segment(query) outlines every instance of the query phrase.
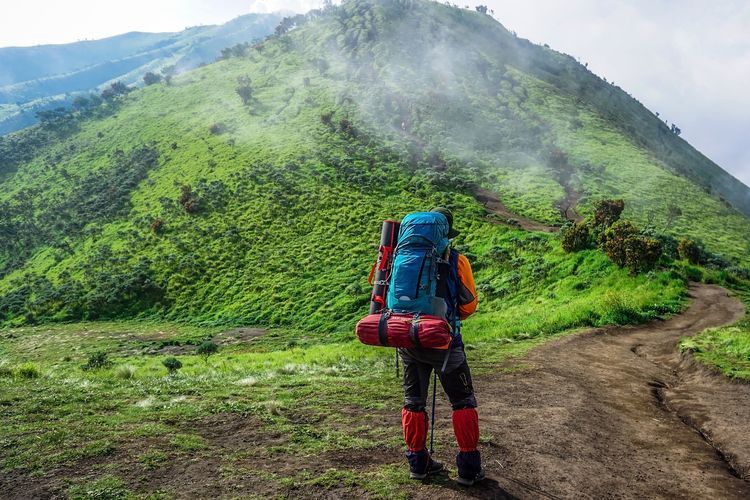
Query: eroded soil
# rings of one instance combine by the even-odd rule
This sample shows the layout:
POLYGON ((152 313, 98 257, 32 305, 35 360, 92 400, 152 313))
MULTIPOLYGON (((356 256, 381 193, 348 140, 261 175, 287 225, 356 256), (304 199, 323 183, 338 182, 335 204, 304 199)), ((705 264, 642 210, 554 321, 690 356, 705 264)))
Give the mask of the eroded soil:
MULTIPOLYGON (((476 380, 482 434, 491 440, 482 448, 490 482, 470 492, 443 491, 443 496, 493 498, 750 498, 748 474, 750 439, 746 424, 750 421, 750 385, 731 383, 705 369, 686 362, 675 346, 682 336, 694 334, 706 328, 733 323, 744 314, 743 304, 718 286, 691 286, 692 304, 686 312, 670 320, 639 327, 610 328, 564 337, 540 346, 522 360, 528 369, 486 377, 476 380)), ((435 487, 420 487, 417 497, 435 496, 435 487)), ((451 425, 444 417, 439 424, 444 428, 451 425)))

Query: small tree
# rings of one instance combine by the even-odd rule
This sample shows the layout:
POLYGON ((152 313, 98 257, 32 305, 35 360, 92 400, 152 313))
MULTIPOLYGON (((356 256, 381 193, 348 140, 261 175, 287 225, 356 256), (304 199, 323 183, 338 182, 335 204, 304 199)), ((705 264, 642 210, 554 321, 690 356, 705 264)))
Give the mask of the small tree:
POLYGON ((169 375, 173 375, 177 373, 178 370, 182 368, 182 364, 181 361, 174 357, 170 357, 163 360, 162 364, 167 368, 169 375))
POLYGON ((210 356, 217 353, 220 347, 215 343, 211 341, 205 341, 198 346, 196 353, 204 358, 204 362, 207 363, 210 356))
POLYGON ((110 101, 119 96, 128 93, 130 89, 126 85, 119 81, 114 82, 101 93, 101 97, 105 100, 110 101))
POLYGON ((164 78, 164 80, 167 85, 171 85, 172 79, 176 72, 176 65, 169 65, 162 68, 160 72, 164 78))
POLYGON ((250 104, 252 97, 252 92, 251 81, 250 77, 246 76, 237 77, 238 85, 235 90, 240 97, 244 105, 246 106, 250 104))
POLYGON ((158 74, 152 72, 148 72, 144 74, 143 79, 144 83, 148 86, 155 84, 160 83, 162 79, 162 76, 158 74))
POLYGON ((482 14, 487 14, 488 8, 487 6, 483 5, 479 5, 475 7, 475 9, 476 11, 482 14))

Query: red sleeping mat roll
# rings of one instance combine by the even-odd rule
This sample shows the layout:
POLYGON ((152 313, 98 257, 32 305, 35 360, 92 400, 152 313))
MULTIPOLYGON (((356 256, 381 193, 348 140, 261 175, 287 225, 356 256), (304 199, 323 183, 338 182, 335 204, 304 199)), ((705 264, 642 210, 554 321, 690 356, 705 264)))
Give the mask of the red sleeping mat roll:
POLYGON ((413 313, 395 313, 388 311, 382 313, 370 314, 359 321, 356 327, 356 335, 361 342, 368 345, 405 348, 448 349, 452 340, 450 324, 444 319, 436 316, 426 315, 417 315, 413 313))

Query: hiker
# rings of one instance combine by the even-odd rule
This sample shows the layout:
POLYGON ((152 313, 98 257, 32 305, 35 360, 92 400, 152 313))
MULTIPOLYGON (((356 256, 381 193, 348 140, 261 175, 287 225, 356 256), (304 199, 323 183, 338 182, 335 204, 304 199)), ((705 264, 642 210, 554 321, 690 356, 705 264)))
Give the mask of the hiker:
MULTIPOLYGON (((405 403, 402 413, 402 422, 404 437, 408 450, 406 454, 409 463, 411 479, 421 479, 443 470, 443 465, 432 459, 427 448, 428 418, 426 408, 430 378, 433 370, 437 373, 440 382, 450 401, 452 408, 452 423, 460 451, 456 458, 459 485, 470 486, 485 478, 477 448, 479 435, 477 405, 470 372, 459 330, 455 335, 448 351, 417 348, 410 349, 402 348, 397 349, 404 366, 404 381, 405 403)), ((456 319, 464 320, 475 311, 478 302, 472 270, 467 258, 448 246, 442 259, 446 263, 438 277, 437 296, 444 299, 447 307, 446 319, 455 324, 456 319)), ((452 213, 447 209, 440 207, 430 210, 441 214, 448 220, 448 239, 453 238, 459 234, 454 228, 452 213)))

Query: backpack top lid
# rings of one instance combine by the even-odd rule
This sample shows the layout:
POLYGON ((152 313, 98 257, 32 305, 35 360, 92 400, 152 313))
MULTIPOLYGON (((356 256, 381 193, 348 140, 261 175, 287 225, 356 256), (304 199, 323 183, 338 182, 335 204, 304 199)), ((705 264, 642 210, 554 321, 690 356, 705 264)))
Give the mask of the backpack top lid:
POLYGON ((405 247, 421 247, 428 248, 435 247, 441 255, 449 245, 449 241, 447 236, 449 231, 449 224, 447 218, 442 214, 438 212, 415 212, 407 215, 402 219, 399 233, 397 249, 405 247))

